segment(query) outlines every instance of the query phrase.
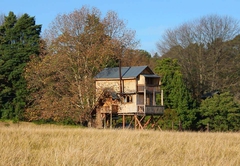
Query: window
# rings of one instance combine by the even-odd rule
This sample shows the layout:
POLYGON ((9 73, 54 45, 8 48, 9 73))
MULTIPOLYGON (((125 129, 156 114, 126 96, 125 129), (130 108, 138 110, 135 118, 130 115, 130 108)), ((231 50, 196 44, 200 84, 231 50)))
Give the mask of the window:
POLYGON ((159 84, 160 78, 156 77, 158 78, 149 77, 146 77, 146 84, 150 86, 158 86, 159 84))
POLYGON ((125 103, 132 103, 132 96, 130 95, 125 95, 123 96, 124 102, 125 103))
POLYGON ((153 85, 154 83, 154 79, 152 78, 146 78, 146 84, 149 85, 153 85))

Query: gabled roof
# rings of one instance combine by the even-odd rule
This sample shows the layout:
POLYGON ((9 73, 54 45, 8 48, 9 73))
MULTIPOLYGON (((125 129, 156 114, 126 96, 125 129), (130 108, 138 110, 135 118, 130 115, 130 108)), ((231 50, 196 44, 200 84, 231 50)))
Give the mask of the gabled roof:
MULTIPOLYGON (((135 66, 131 67, 121 67, 121 71, 122 79, 135 78, 141 74, 141 73, 145 75, 147 74, 154 75, 153 71, 147 66, 135 66)), ((115 67, 113 68, 106 68, 99 73, 95 76, 95 79, 119 79, 119 67, 115 67)))

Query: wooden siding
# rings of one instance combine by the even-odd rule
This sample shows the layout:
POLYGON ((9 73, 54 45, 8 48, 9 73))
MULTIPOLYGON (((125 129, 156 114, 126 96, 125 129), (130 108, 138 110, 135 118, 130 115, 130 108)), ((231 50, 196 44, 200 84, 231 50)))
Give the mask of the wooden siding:
POLYGON ((113 80, 115 81, 96 81, 96 88, 97 98, 98 96, 98 95, 102 93, 103 89, 107 88, 111 89, 116 92, 119 93, 120 89, 119 91, 120 87, 119 89, 120 84, 119 80, 117 81, 113 80))
POLYGON ((102 113, 107 113, 118 114, 119 106, 117 105, 114 105, 110 106, 103 106, 100 111, 102 113))
POLYGON ((122 80, 123 84, 123 92, 126 93, 136 93, 136 80, 122 80))
MULTIPOLYGON (((105 81, 96 81, 96 88, 97 94, 100 94, 101 92, 104 88, 108 88, 111 89, 117 93, 121 92, 120 91, 120 81, 118 80, 109 80, 105 81)), ((124 93, 136 93, 136 80, 122 80, 122 89, 124 93)))

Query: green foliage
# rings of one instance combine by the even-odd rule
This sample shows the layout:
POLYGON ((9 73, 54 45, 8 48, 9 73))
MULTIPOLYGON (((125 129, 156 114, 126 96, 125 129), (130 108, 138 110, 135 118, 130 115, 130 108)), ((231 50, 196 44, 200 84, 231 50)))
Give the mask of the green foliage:
POLYGON ((145 58, 149 59, 151 58, 151 54, 148 52, 144 50, 140 49, 138 50, 136 51, 138 51, 140 56, 147 57, 145 58))
POLYGON ((157 65, 155 69, 155 72, 161 76, 161 88, 163 89, 164 95, 164 102, 165 108, 175 110, 177 113, 181 126, 178 126, 184 129, 189 129, 195 119, 195 112, 190 110, 194 107, 194 102, 183 80, 181 72, 180 67, 177 60, 176 59, 164 58, 164 59, 157 61, 157 65))
POLYGON ((171 95, 171 91, 173 88, 171 83, 173 79, 175 71, 178 71, 179 69, 179 67, 177 63, 177 60, 173 60, 169 58, 165 59, 159 60, 157 62, 157 65, 155 69, 156 74, 160 75, 161 77, 161 88, 163 89, 164 95, 163 93, 164 99, 164 104, 166 108, 170 108, 171 110, 172 106, 171 95))
POLYGON ((0 118, 13 119, 21 119, 23 110, 26 104, 25 100, 28 93, 26 87, 26 82, 22 75, 27 62, 30 60, 30 55, 39 55, 39 43, 41 27, 40 25, 35 25, 35 19, 27 14, 23 14, 21 17, 17 18, 13 12, 9 12, 9 16, 5 16, 4 24, 0 26, 0 90, 0 118))
POLYGON ((239 105, 235 102, 232 96, 229 92, 227 92, 219 95, 215 95, 211 98, 208 98, 201 103, 200 110, 201 119, 199 122, 199 126, 203 129, 207 129, 207 128, 211 131, 239 131, 240 127, 240 109, 239 105))
POLYGON ((179 119, 176 111, 171 109, 165 109, 164 114, 159 121, 159 123, 158 123, 161 128, 161 129, 166 130, 178 130, 179 126, 179 119))

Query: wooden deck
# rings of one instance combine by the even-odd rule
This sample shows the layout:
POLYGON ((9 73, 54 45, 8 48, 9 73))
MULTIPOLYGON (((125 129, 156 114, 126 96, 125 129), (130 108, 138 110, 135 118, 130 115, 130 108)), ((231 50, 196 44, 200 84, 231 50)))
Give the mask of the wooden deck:
POLYGON ((164 106, 150 106, 138 105, 138 112, 139 114, 152 115, 162 115, 164 112, 164 106))
POLYGON ((150 106, 138 105, 137 108, 137 112, 118 112, 117 109, 119 108, 115 108, 112 112, 109 107, 105 107, 102 111, 101 109, 101 113, 117 114, 122 115, 120 114, 124 114, 128 115, 126 114, 132 115, 136 114, 141 115, 160 115, 164 114, 164 106, 150 106))
POLYGON ((164 112, 164 106, 145 106, 145 114, 148 115, 162 115, 164 112))
POLYGON ((140 92, 144 92, 144 88, 145 89, 149 92, 160 92, 160 87, 158 86, 150 86, 138 85, 137 90, 138 94, 140 92))

